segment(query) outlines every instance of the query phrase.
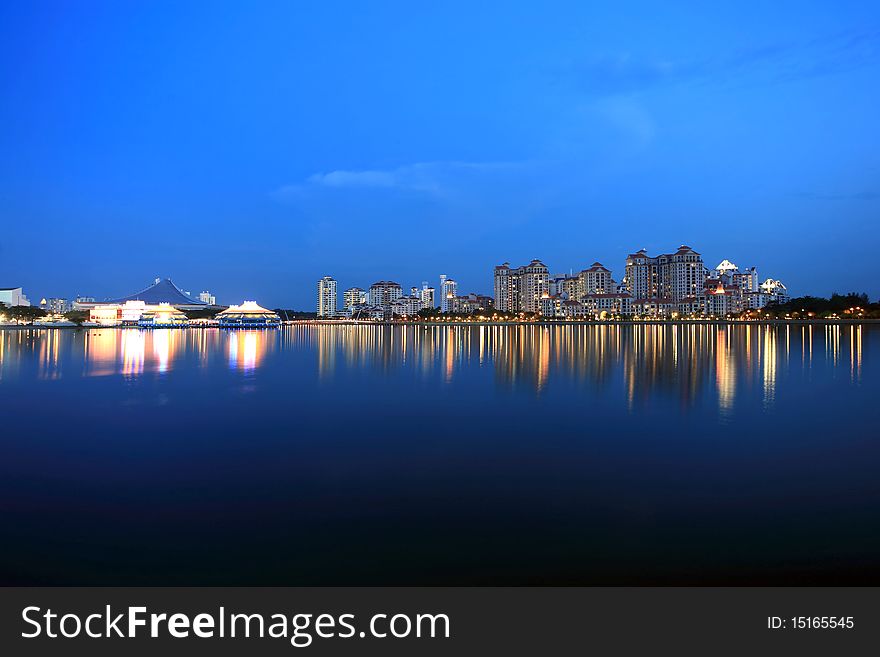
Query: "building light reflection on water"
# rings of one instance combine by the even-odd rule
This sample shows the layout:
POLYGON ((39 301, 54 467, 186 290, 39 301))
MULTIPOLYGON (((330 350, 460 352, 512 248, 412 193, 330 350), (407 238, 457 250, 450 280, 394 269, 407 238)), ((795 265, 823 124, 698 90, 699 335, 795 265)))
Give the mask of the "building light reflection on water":
POLYGON ((122 374, 126 376, 136 376, 142 374, 144 367, 145 345, 145 332, 137 329, 125 329, 121 331, 122 347, 122 374))
POLYGON ((171 374, 178 359, 204 369, 225 356, 227 368, 246 373, 257 372, 273 349, 309 351, 315 354, 318 378, 333 377, 339 368, 414 371, 423 379, 437 377, 445 384, 453 383, 462 367, 490 368, 498 390, 530 390, 535 394, 544 395, 555 375, 582 382, 585 396, 616 386, 623 390, 630 410, 635 411, 654 394, 674 395, 683 407, 712 400, 723 415, 732 411, 744 387, 759 386, 765 408, 776 404, 779 376, 789 376, 794 367, 805 372, 817 365, 834 368, 855 384, 861 381, 866 327, 859 325, 727 325, 723 324, 643 325, 428 325, 301 325, 274 331, 199 329, 26 329, 0 330, 0 382, 22 375, 30 368, 40 379, 55 379, 63 376, 142 376, 148 373, 171 374))
POLYGON ((275 340, 274 333, 258 330, 231 330, 226 332, 228 343, 228 356, 229 368, 247 373, 250 373, 260 366, 268 348, 269 340, 275 340))

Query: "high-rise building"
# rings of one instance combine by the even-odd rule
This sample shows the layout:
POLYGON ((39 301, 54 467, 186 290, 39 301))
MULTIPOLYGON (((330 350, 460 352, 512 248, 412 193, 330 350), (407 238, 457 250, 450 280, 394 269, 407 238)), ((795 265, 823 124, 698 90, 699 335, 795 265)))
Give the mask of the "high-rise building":
POLYGON ((541 313, 541 297, 549 293, 549 269, 539 260, 535 259, 527 265, 512 270, 508 262, 494 268, 495 307, 499 310, 505 312, 526 312, 541 313))
POLYGON ((441 291, 441 303, 440 301, 441 312, 453 312, 453 302, 457 293, 457 283, 453 279, 447 278, 445 275, 441 277, 442 284, 441 291))
POLYGON ((350 311, 356 306, 359 306, 367 304, 366 292, 362 289, 358 287, 347 288, 343 293, 343 303, 345 308, 350 311))
POLYGON ((578 283, 576 296, 571 298, 581 301, 586 295, 607 294, 614 294, 616 291, 616 284, 613 279, 610 271, 598 262, 594 262, 591 267, 580 272, 577 277, 578 283))
POLYGON ((625 285, 635 300, 648 299, 669 299, 674 302, 696 295, 703 290, 708 273, 699 254, 686 245, 682 245, 674 254, 664 254, 654 257, 648 256, 646 250, 643 249, 627 257, 625 271, 625 285))
POLYGON ((318 281, 317 288, 317 317, 332 317, 336 315, 337 311, 337 281, 328 275, 318 281))
POLYGON ((369 292, 369 303, 374 306, 389 307, 391 303, 402 296, 402 288, 398 283, 391 281, 379 281, 371 285, 369 292))
POLYGON ((421 300, 422 308, 433 310, 435 307, 435 292, 434 288, 429 286, 427 282, 423 282, 419 295, 421 300))
POLYGON ((199 295, 199 300, 209 305, 216 305, 216 297, 208 291, 202 291, 199 295))

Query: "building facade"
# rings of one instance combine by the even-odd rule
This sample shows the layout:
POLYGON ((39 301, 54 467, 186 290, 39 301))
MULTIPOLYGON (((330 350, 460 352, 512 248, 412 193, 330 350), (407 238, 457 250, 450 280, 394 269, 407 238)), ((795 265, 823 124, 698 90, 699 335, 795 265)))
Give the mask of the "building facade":
POLYGON ((356 287, 346 289, 343 293, 343 307, 350 311, 355 307, 365 305, 368 303, 366 292, 362 288, 356 287))
POLYGON ((320 318, 336 316, 337 308, 337 281, 328 275, 318 281, 317 288, 317 316, 320 318))
POLYGON ((16 306, 30 306, 30 302, 24 293, 22 287, 16 287, 12 288, 0 288, 0 303, 2 303, 9 307, 16 306))
POLYGON ((451 301, 450 308, 450 312, 468 314, 490 311, 493 307, 493 300, 491 297, 474 293, 470 293, 466 295, 454 297, 451 301))
POLYGON ((454 280, 441 275, 440 303, 441 313, 453 312, 452 305, 457 293, 457 284, 454 280))
POLYGON ((423 309, 433 310, 435 307, 435 289, 424 282, 420 292, 420 297, 423 309))
POLYGON ((370 286, 369 293, 369 304, 373 306, 389 307, 392 302, 403 296, 401 287, 398 283, 391 281, 379 281, 370 286))
POLYGON ((602 295, 615 293, 616 288, 616 284, 612 277, 611 271, 606 268, 599 262, 594 262, 591 267, 579 273, 577 279, 578 284, 575 299, 581 300, 588 295, 602 295))
POLYGON ((541 313, 541 298, 549 294, 549 269, 539 260, 535 259, 527 265, 513 269, 507 262, 495 267, 494 273, 495 307, 499 310, 505 312, 522 312, 541 313))

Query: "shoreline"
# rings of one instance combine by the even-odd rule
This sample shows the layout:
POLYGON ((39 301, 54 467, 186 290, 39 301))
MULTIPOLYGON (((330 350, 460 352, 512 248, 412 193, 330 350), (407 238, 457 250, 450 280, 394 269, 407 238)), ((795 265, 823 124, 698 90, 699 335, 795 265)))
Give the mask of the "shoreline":
MULTIPOLYGON (((282 323, 282 327, 298 325, 333 326, 419 326, 428 327, 451 326, 636 326, 646 325, 667 326, 720 325, 845 325, 880 324, 880 319, 867 318, 863 319, 762 319, 758 320, 722 319, 703 320, 699 319, 680 319, 670 320, 656 319, 634 320, 547 320, 525 321, 467 321, 461 320, 439 321, 392 321, 312 320, 294 320, 282 323)), ((109 330, 138 329, 147 331, 158 330, 163 327, 115 326, 52 326, 25 324, 18 325, 8 324, 0 324, 0 331, 39 330, 109 330)), ((221 328, 216 326, 195 326, 164 327, 165 330, 192 329, 203 330, 221 328)), ((226 328, 223 330, 243 330, 226 328)), ((263 328, 254 330, 269 330, 263 328)))

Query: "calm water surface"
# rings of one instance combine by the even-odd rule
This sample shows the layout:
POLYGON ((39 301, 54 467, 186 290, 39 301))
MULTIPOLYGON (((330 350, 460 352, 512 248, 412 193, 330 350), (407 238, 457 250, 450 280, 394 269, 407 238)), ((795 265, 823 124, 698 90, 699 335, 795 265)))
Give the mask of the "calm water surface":
POLYGON ((497 326, 407 327, 299 325, 272 332, 201 330, 0 330, 0 582, 7 584, 271 584, 880 583, 880 445, 877 428, 880 381, 880 326, 497 326))

